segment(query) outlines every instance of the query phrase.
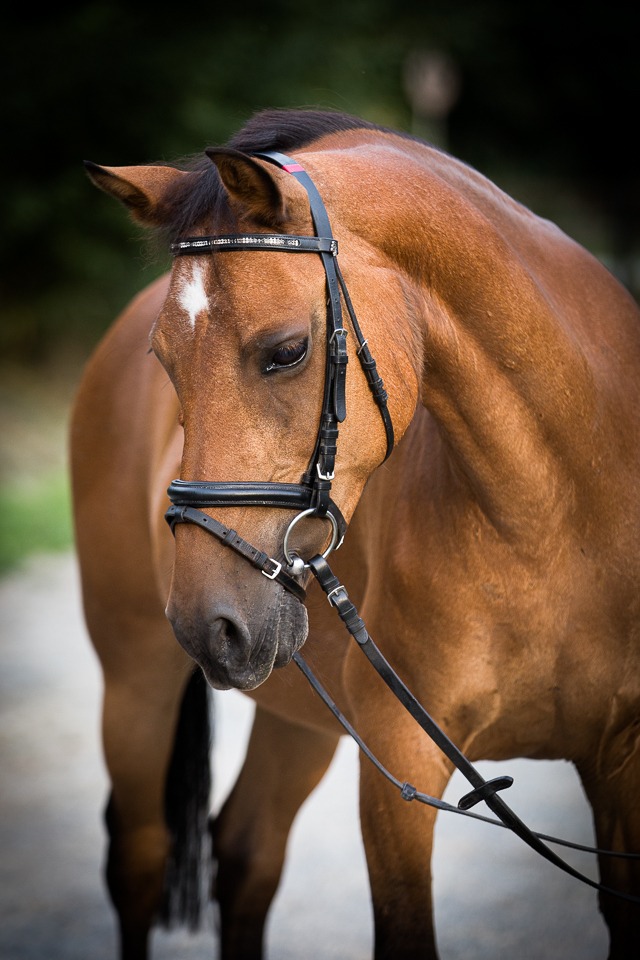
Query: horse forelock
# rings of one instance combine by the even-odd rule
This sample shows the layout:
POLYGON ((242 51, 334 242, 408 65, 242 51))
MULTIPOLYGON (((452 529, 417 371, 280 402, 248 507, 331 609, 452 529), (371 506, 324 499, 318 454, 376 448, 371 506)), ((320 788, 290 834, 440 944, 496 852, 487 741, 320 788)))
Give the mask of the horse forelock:
MULTIPOLYGON (((273 109, 257 113, 228 141, 227 146, 248 154, 271 150, 286 152, 310 145, 328 135, 356 129, 391 132, 386 128, 347 114, 323 110, 273 109)), ((217 232, 235 231, 237 224, 215 165, 203 153, 187 158, 177 165, 192 175, 175 185, 165 199, 164 225, 161 234, 172 242, 188 234, 204 222, 214 225, 217 232)))

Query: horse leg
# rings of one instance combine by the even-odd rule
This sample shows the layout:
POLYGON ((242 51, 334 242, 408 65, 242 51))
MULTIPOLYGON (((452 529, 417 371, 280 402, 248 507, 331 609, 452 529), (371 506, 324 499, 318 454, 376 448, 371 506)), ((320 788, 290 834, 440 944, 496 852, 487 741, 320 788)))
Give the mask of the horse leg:
MULTIPOLYGON (((362 759, 360 767, 360 819, 372 898, 375 936, 374 960, 391 960, 401 954, 404 960, 438 960, 434 930, 431 867, 436 810, 416 802, 403 802, 400 792, 367 760, 362 759)), ((374 743, 374 738, 364 737, 378 758, 392 774, 402 781, 408 778, 418 789, 440 798, 451 773, 437 755, 429 757, 413 731, 402 729, 404 722, 386 728, 392 733, 392 741, 374 743), (417 756, 421 759, 418 773, 415 764, 417 756)))
MULTIPOLYGON (((103 744, 106 763, 112 786, 106 817, 109 834, 109 847, 106 876, 110 896, 118 917, 122 960, 146 960, 149 931, 162 906, 166 865, 171 843, 165 817, 165 788, 181 701, 193 666, 174 642, 169 646, 158 644, 141 645, 138 633, 125 662, 115 669, 112 650, 103 665, 105 686, 103 709, 103 744)), ((168 631, 165 622, 160 631, 168 631)))
MULTIPOLYGON (((640 853, 640 750, 626 756, 626 761, 615 765, 616 754, 612 752, 607 758, 607 769, 603 770, 601 758, 597 777, 592 774, 592 764, 578 767, 587 796, 592 806, 598 846, 603 849, 640 853)), ((640 955, 640 905, 601 892, 599 896, 600 909, 609 929, 610 939, 609 960, 636 960, 640 955)), ((620 858, 601 856, 599 862, 601 883, 609 888, 640 897, 640 860, 625 860, 620 858)))
MULTIPOLYGON (((404 960, 438 960, 434 928, 431 866, 436 811, 417 802, 403 803, 397 788, 393 787, 367 761, 361 763, 361 800, 360 804, 362 831, 372 897, 375 935, 375 960, 391 960, 401 954, 404 960)), ((449 772, 441 771, 434 762, 432 768, 424 768, 430 794, 440 796, 449 778, 449 772)))
POLYGON ((294 817, 304 801, 320 781, 328 768, 339 740, 339 735, 291 723, 257 706, 245 761, 236 783, 213 825, 214 854, 218 863, 215 890, 220 912, 221 960, 259 960, 263 955, 264 928, 269 908, 277 889, 284 863, 286 843, 294 817))
MULTIPOLYGON (((434 926, 431 864, 436 813, 435 809, 418 801, 406 802, 397 788, 368 759, 362 758, 360 765, 360 820, 371 891, 374 923, 374 954, 375 960, 437 960, 438 956, 434 926)), ((451 775, 450 764, 379 679, 372 680, 370 665, 357 653, 349 661, 349 688, 357 701, 354 725, 367 745, 388 771, 401 782, 413 784, 418 790, 438 798, 442 796, 451 775)), ((448 731, 450 735, 462 737, 462 731, 448 731)))

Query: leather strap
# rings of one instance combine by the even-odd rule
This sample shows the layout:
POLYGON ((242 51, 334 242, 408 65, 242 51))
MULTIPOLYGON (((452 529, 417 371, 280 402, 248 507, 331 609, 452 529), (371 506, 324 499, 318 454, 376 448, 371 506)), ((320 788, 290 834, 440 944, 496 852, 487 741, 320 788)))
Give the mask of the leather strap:
MULTIPOLYGON (((346 406, 347 332, 343 325, 340 287, 336 265, 336 254, 320 252, 325 272, 327 291, 327 347, 324 389, 320 425, 315 448, 306 474, 302 481, 313 486, 314 496, 312 504, 320 516, 325 515, 329 506, 331 483, 334 475, 339 423, 343 422, 347 413, 346 406)), ((318 236, 333 238, 329 217, 321 197, 313 181, 300 164, 292 158, 276 151, 265 151, 254 155, 276 165, 296 178, 307 191, 313 224, 318 236)))
POLYGON ((302 485, 271 482, 226 482, 188 481, 177 479, 172 481, 167 491, 170 499, 175 505, 218 506, 273 506, 287 509, 300 510, 310 508, 311 491, 302 485))
MULTIPOLYGON (((463 804, 464 796, 459 802, 457 806, 422 792, 408 782, 399 780, 380 762, 337 706, 301 655, 298 650, 292 658, 316 693, 330 710, 349 736, 351 736, 363 753, 373 764, 400 792, 402 799, 409 801, 414 800, 441 810, 470 818, 498 827, 508 829, 507 825, 500 820, 473 812, 463 804)), ((640 854, 632 854, 595 848, 538 832, 534 835, 542 840, 582 852, 623 859, 640 859, 640 854)), ((513 779, 509 777, 503 777, 504 781, 513 779)), ((633 902, 637 902, 637 898, 633 898, 633 902)))
MULTIPOLYGON (((366 340, 363 336, 338 263, 335 258, 325 262, 325 270, 327 277, 330 311, 333 315, 333 321, 328 331, 328 336, 333 335, 337 324, 341 324, 342 314, 340 300, 340 289, 348 310, 351 322, 359 344, 358 356, 375 401, 380 409, 387 437, 386 461, 394 447, 394 435, 392 423, 387 407, 387 394, 382 380, 377 373, 376 364, 369 350, 366 340)), ((290 157, 274 151, 254 154, 278 165, 296 178, 305 188, 309 197, 311 213, 316 231, 321 236, 332 237, 331 227, 325 206, 315 185, 302 166, 290 157)), ((341 352, 334 362, 341 365, 337 375, 343 381, 346 371, 346 341, 344 347, 344 358, 341 352)), ((335 411, 338 421, 342 422, 347 412, 344 408, 344 416, 340 415, 341 409, 335 411)), ((344 386, 341 385, 338 392, 344 397, 344 386)))
MULTIPOLYGON (((177 479, 172 481, 167 491, 169 498, 174 505, 181 506, 215 507, 264 506, 295 510, 300 512, 312 507, 313 492, 310 488, 301 484, 290 484, 274 482, 224 482, 186 481, 177 479)), ((331 513, 336 521, 340 540, 345 536, 347 524, 340 510, 333 500, 329 499, 326 513, 331 513)))
POLYGON ((270 250, 306 253, 311 252, 324 253, 336 257, 338 250, 337 240, 331 238, 273 234, 269 235, 257 234, 255 235, 220 235, 188 238, 171 244, 170 249, 173 256, 202 254, 244 249, 259 250, 270 250))
POLYGON ((176 523, 190 523, 195 524, 214 536, 222 543, 232 549, 259 570, 269 579, 276 580, 302 603, 306 598, 306 593, 302 586, 284 571, 281 564, 243 539, 237 532, 199 510, 189 506, 179 506, 173 505, 166 512, 165 517, 174 535, 176 523))
MULTIPOLYGON (((318 555, 307 563, 330 602, 336 609, 347 629, 380 676, 405 708, 439 748, 472 785, 474 789, 459 801, 460 810, 466 811, 482 799, 500 821, 540 855, 568 874, 594 888, 634 903, 640 903, 640 898, 605 887, 582 874, 555 854, 510 808, 496 793, 514 783, 512 777, 501 777, 487 781, 438 725, 406 686, 379 650, 367 632, 364 623, 349 598, 346 590, 332 572, 326 560, 318 555)), ((409 784, 403 784, 403 799, 411 800, 417 797, 417 789, 409 784)), ((635 854, 628 859, 636 859, 635 854)))
POLYGON ((387 404, 388 395, 384 387, 384 383, 377 371, 376 363, 369 349, 367 341, 364 337, 349 295, 339 264, 336 259, 336 269, 342 293, 359 346, 357 353, 358 359, 367 381, 374 400, 379 408, 385 430, 387 442, 387 448, 383 463, 387 460, 393 450, 395 441, 393 425, 387 404))

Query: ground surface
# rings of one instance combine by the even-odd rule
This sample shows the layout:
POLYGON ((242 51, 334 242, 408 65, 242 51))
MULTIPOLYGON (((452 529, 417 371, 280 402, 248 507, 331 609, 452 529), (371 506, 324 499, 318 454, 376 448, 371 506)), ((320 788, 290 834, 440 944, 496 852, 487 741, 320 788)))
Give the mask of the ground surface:
MULTIPOLYGON (((100 875, 103 855, 101 815, 107 787, 99 746, 100 678, 82 621, 75 559, 68 555, 34 557, 24 569, 0 581, 0 943, 0 960, 116 960, 113 920, 100 875)), ((607 939, 592 890, 544 863, 507 832, 441 813, 435 859, 436 916, 442 960, 605 960, 607 939)), ((269 926, 268 960, 369 960, 371 949, 371 922, 363 854, 358 836, 356 800, 356 750, 345 740, 327 777, 303 809, 292 833, 289 862, 269 926)), ((508 797, 511 806, 535 829, 581 842, 593 842, 590 815, 570 765, 519 761, 483 766, 486 775, 509 771, 517 780, 508 797)), ((216 694, 218 740, 215 754, 216 806, 229 787, 242 758, 252 708, 241 694, 216 694)), ((217 956, 212 916, 207 930, 197 936, 156 934, 154 960, 212 960, 217 956)), ((455 801, 466 789, 455 777, 446 796, 455 801)), ((582 869, 589 869, 585 856, 562 854, 582 869)))

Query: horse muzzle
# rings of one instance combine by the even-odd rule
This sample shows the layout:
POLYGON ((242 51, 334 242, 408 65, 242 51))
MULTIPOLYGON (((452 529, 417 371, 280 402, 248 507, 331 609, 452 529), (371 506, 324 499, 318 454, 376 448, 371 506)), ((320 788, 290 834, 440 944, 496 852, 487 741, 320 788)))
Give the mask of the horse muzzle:
MULTIPOLYGON (((285 533, 280 522, 276 529, 262 530, 264 542, 282 541, 282 546, 272 557, 241 537, 237 532, 198 508, 175 501, 200 497, 200 501, 222 495, 227 496, 230 485, 173 481, 170 490, 174 502, 165 515, 175 535, 182 526, 182 535, 177 536, 173 578, 166 613, 179 643, 202 668, 208 681, 214 688, 251 690, 266 680, 272 669, 286 665, 305 641, 308 629, 304 583, 311 574, 295 550, 315 554, 324 540, 329 539, 325 554, 335 547, 339 532, 338 523, 332 515, 319 526, 313 509, 303 510, 288 523, 285 533), (230 550, 211 549, 211 539, 188 533, 185 527, 205 531, 230 550)), ((234 485, 234 496, 250 497, 248 507, 263 506, 255 500, 258 484, 234 485)))
POLYGON ((273 669, 286 665, 306 640, 308 629, 307 613, 304 606, 283 589, 265 583, 268 588, 267 597, 262 596, 252 605, 256 615, 246 616, 240 611, 239 604, 221 600, 199 603, 183 601, 173 590, 166 612, 177 640, 187 653, 202 669, 208 682, 213 688, 222 690, 229 689, 252 690, 265 681, 273 669))

